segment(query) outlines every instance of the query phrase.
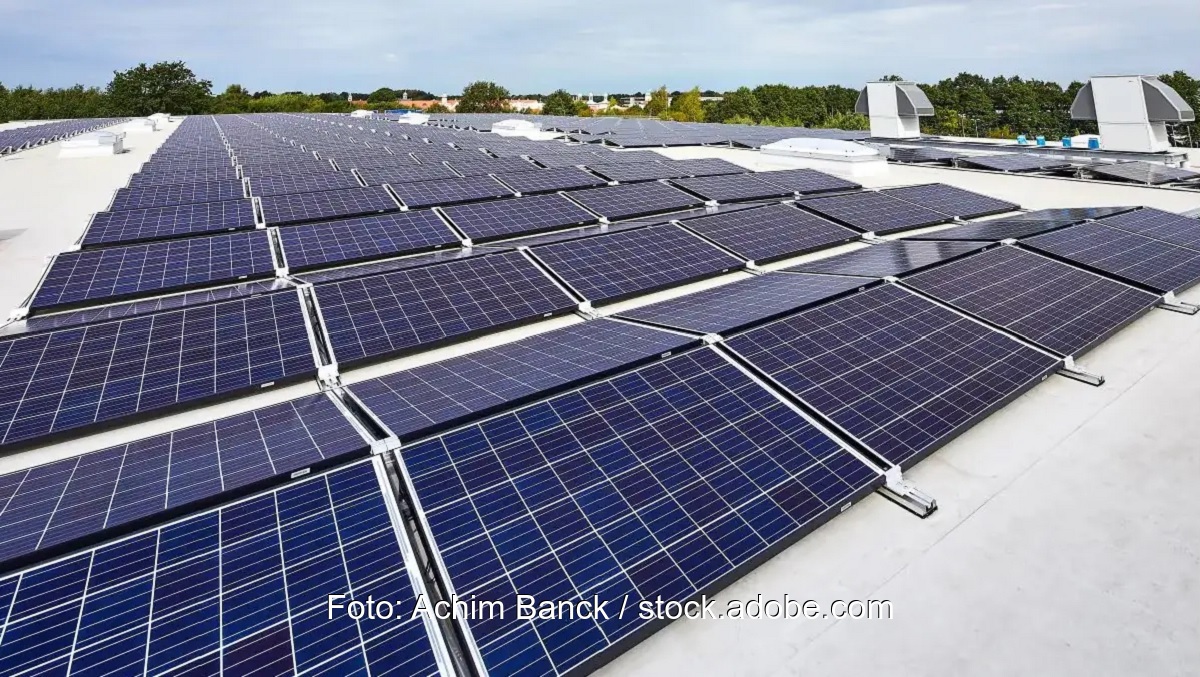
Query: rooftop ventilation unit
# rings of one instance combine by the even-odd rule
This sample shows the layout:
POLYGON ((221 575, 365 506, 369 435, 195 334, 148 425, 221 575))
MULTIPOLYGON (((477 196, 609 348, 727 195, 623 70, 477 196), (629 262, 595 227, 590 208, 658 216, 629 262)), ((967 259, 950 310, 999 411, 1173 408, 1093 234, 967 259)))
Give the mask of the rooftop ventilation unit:
POLYGON ((99 131, 80 135, 62 142, 58 157, 65 158, 103 156, 119 154, 123 152, 124 133, 116 133, 109 131, 99 131))
POLYGON ((1078 93, 1071 107, 1071 118, 1078 120, 1095 120, 1098 124, 1102 147, 1107 150, 1145 152, 1158 152, 1168 150, 1171 146, 1166 124, 1195 121, 1195 113, 1177 92, 1153 76, 1103 76, 1092 78, 1078 93))
POLYGON ((902 81, 887 81, 885 82, 871 82, 861 91, 854 112, 870 116, 870 130, 873 137, 884 138, 920 138, 919 117, 934 115, 934 107, 924 92, 915 83, 902 81))

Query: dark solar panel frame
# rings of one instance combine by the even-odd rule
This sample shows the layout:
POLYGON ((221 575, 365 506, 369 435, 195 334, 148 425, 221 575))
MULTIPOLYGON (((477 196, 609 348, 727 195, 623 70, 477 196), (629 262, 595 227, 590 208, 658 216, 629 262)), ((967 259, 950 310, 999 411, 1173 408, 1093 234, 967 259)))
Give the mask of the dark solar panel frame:
POLYGON ((1097 223, 1190 249, 1200 250, 1200 220, 1176 213, 1147 207, 1117 215, 1100 218, 1097 223))
POLYGON ((881 190, 883 194, 961 219, 975 218, 1019 210, 1019 205, 985 195, 943 184, 930 184, 900 187, 881 190))
POLYGON ((400 212, 297 225, 279 229, 278 236, 286 267, 293 272, 429 251, 459 244, 460 238, 436 212, 427 211, 400 212))
POLYGON ((353 170, 368 185, 395 185, 443 179, 459 178, 457 174, 444 164, 439 163, 430 165, 416 165, 397 167, 379 167, 353 170))
POLYGON ((239 179, 226 180, 161 186, 155 185, 121 188, 116 191, 106 210, 110 212, 188 204, 233 200, 248 197, 243 181, 239 179))
POLYGON ((855 241, 863 237, 860 233, 786 204, 778 204, 707 216, 694 217, 680 221, 683 226, 751 261, 761 263, 804 254, 855 241))
POLYGON ((314 472, 370 454, 372 440, 331 393, 319 393, 72 457, 0 475, 0 487, 10 487, 0 513, 0 574, 145 528, 290 481, 296 473, 314 472))
POLYGON ((693 177, 671 180, 671 184, 716 202, 731 202, 786 197, 795 195, 795 193, 780 186, 764 181, 755 174, 731 174, 693 177))
POLYGON ((1042 158, 1027 154, 998 154, 1000 155, 964 156, 956 159, 955 163, 959 166, 965 166, 978 169, 1007 172, 1031 172, 1055 169, 1070 168, 1072 163, 1064 160, 1052 158, 1042 158))
POLYGON ((795 169, 758 172, 753 175, 763 181, 777 185, 786 190, 795 192, 801 195, 814 195, 826 193, 834 193, 861 190, 862 185, 834 176, 813 169, 795 169))
POLYGON ((452 223, 473 242, 481 242, 597 223, 599 218, 561 195, 552 193, 548 194, 449 206, 440 209, 452 223))
POLYGON ((497 251, 482 247, 449 248, 426 253, 344 265, 299 273, 297 277, 300 281, 316 285, 422 267, 493 254, 497 251))
POLYGON ((349 188, 357 188, 362 186, 354 175, 347 172, 334 172, 330 173, 299 175, 281 175, 248 178, 248 182, 251 194, 256 197, 327 191, 349 188))
POLYGON ((570 198, 591 211, 609 220, 628 219, 690 208, 704 206, 704 200, 660 182, 647 182, 638 184, 626 184, 573 191, 568 194, 570 198))
POLYGON ((1160 185, 1180 181, 1188 181, 1200 178, 1200 173, 1186 169, 1169 167, 1147 162, 1134 161, 1113 164, 1101 163, 1085 166, 1083 171, 1103 178, 1127 181, 1149 185, 1160 185))
POLYGON ((143 242, 255 228, 257 224, 254 205, 251 199, 241 199, 228 201, 180 205, 116 212, 101 212, 93 215, 80 242, 82 248, 143 242))
POLYGON ((895 240, 877 244, 836 256, 791 266, 779 272, 795 272, 880 278, 891 276, 902 276, 926 269, 991 246, 988 242, 937 242, 895 240))
POLYGON ((284 226, 295 224, 401 211, 401 207, 386 186, 371 186, 319 192, 269 196, 258 198, 265 224, 269 226, 284 226))
POLYGON ((1159 294, 1167 294, 1188 288, 1200 281, 1200 251, 1182 247, 1134 233, 1102 225, 1102 222, 1088 222, 1022 240, 1020 244, 1052 257, 1106 276, 1114 277, 1159 294))
POLYGON ((509 197, 514 197, 514 192, 490 176, 484 175, 397 184, 390 187, 403 206, 408 209, 450 205, 509 197))
POLYGON ((521 195, 528 195, 603 186, 609 183, 605 180, 577 167, 555 167, 515 173, 511 172, 497 173, 494 177, 521 195))
POLYGON ((1078 357, 1149 311, 1161 300, 1158 296, 1028 250, 1004 245, 905 278, 904 284, 992 325, 1020 336, 1027 341, 1060 355, 1078 357))
POLYGON ((878 234, 886 234, 943 224, 952 221, 954 217, 874 191, 864 191, 833 196, 812 198, 797 201, 797 205, 833 221, 858 230, 878 234))
POLYGON ((480 176, 490 174, 521 172, 540 169, 539 167, 531 162, 520 158, 492 158, 479 154, 479 157, 463 158, 456 158, 446 161, 449 167, 462 176, 480 176))

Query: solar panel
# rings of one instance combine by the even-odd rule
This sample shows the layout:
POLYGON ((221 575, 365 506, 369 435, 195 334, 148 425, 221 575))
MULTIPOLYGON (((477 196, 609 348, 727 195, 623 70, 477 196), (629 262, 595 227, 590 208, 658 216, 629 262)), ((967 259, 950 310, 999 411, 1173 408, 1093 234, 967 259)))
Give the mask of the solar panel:
POLYGON ((496 178, 519 193, 526 195, 564 190, 594 187, 606 185, 605 180, 575 167, 560 167, 530 171, 497 173, 496 178))
POLYGON ((767 274, 622 312, 620 316, 657 325, 704 334, 723 334, 745 328, 858 289, 874 282, 869 278, 804 274, 767 274))
POLYGON ((81 242, 82 247, 95 245, 140 242, 224 231, 254 228, 256 224, 252 201, 248 199, 161 207, 114 212, 99 212, 93 218, 81 242))
POLYGON ((1022 244, 1163 293, 1181 290, 1200 280, 1200 252, 1094 222, 1083 224, 1022 240, 1022 244))
POLYGON ((870 246, 844 254, 786 268, 786 272, 797 272, 863 276, 876 278, 904 275, 983 248, 988 243, 976 242, 914 242, 899 240, 870 246))
POLYGON ((530 261, 517 251, 321 285, 315 289, 329 338, 339 363, 379 356, 469 334, 547 317, 559 312, 575 308, 577 304, 530 261))
POLYGON ((861 185, 811 169, 794 169, 763 172, 755 173, 756 178, 778 186, 787 191, 802 194, 814 194, 861 189, 861 185))
POLYGON ((950 216, 898 199, 876 192, 855 193, 804 200, 796 204, 821 215, 862 231, 884 234, 945 223, 951 220, 950 216))
POLYGON ((745 174, 731 174, 733 175, 705 176, 672 180, 673 184, 709 199, 721 202, 728 202, 790 196, 792 192, 762 180, 755 175, 745 174))
POLYGON ((233 166, 216 168, 191 170, 185 169, 174 170, 170 169, 146 169, 131 176, 128 182, 128 187, 144 187, 148 186, 199 183, 203 182, 233 180, 239 179, 237 171, 233 166))
POLYGON ((1152 185, 1158 185, 1178 181, 1185 181, 1200 178, 1200 172, 1166 166, 1148 162, 1134 161, 1113 164, 1101 163, 1089 165, 1084 168, 1089 173, 1105 178, 1116 179, 1152 185))
POLYGON ((430 533, 437 565, 450 590, 463 599, 496 600, 511 608, 518 593, 549 600, 606 600, 610 618, 571 620, 467 619, 463 623, 481 674, 565 674, 654 626, 634 613, 617 614, 622 605, 634 610, 642 600, 683 601, 704 592, 807 533, 880 484, 878 474, 707 347, 687 353, 399 451, 425 530, 430 533))
POLYGON ((361 186, 352 174, 341 172, 332 172, 319 174, 282 175, 257 177, 249 179, 251 194, 255 196, 267 196, 326 191, 348 188, 357 188, 361 186))
POLYGON ((399 511, 383 486, 377 461, 362 463, 177 521, 0 579, 5 612, 0 660, 8 674, 236 674, 437 675, 446 652, 431 623, 409 615, 419 595, 426 595, 410 546, 396 530, 399 511), (329 594, 347 594, 345 600, 389 600, 396 616, 355 619, 345 613, 330 614, 327 603, 329 594))
POLYGON ((892 464, 909 467, 990 412, 1024 392, 1061 365, 1060 361, 889 283, 818 307, 728 339, 726 345, 892 464))
POLYGON ((644 181, 651 181, 690 176, 692 172, 685 166, 681 166, 675 161, 665 159, 661 162, 653 163, 615 163, 593 162, 587 165, 588 169, 611 180, 626 183, 644 181))
POLYGON ((656 220, 652 223, 638 221, 620 222, 612 224, 603 224, 578 228, 573 228, 535 235, 530 235, 486 243, 483 247, 497 250, 539 246, 545 244, 575 240, 611 233, 621 232, 645 227, 649 225, 660 225, 665 222, 661 220, 656 220))
POLYGON ((428 253, 344 266, 320 270, 299 273, 299 279, 303 282, 319 284, 421 267, 492 254, 495 250, 479 247, 472 248, 457 248, 441 250, 428 253))
POLYGON ((964 155, 960 153, 936 148, 906 148, 891 146, 890 151, 891 160, 906 163, 937 162, 949 162, 964 155))
POLYGON ((257 230, 219 235, 62 253, 55 257, 29 305, 31 309, 47 309, 103 300, 113 300, 254 277, 274 276, 276 270, 267 231, 257 230))
POLYGON ((444 211, 454 224, 473 241, 483 241, 526 233, 531 233, 569 226, 576 226, 598 222, 597 217, 561 195, 550 194, 446 207, 444 211))
POLYGON ((645 184, 608 186, 600 188, 580 190, 571 192, 570 197, 592 211, 611 220, 630 218, 694 207, 702 206, 704 201, 670 186, 656 182, 643 183, 645 184))
POLYGON ((162 186, 152 185, 117 189, 108 211, 122 211, 188 204, 234 200, 245 197, 242 181, 238 179, 223 180, 162 186))
POLYGON ((1147 207, 1113 216, 1101 218, 1098 222, 1102 225, 1134 233, 1180 246, 1200 250, 1200 221, 1175 213, 1147 207))
POLYGON ((11 571, 35 554, 42 558, 112 537, 148 519, 159 519, 236 496, 239 490, 261 489, 264 482, 285 480, 292 472, 370 454, 370 446, 327 395, 317 394, 0 476, 0 486, 12 487, 0 512, 0 568, 11 571))
POLYGON ((990 170, 1010 172, 1026 172, 1070 167, 1071 163, 1059 159, 1038 157, 1027 154, 1001 154, 997 155, 964 156, 957 159, 958 165, 990 170))
MULTIPOLYGON (((339 159, 338 163, 343 171, 353 168, 361 171, 376 168, 387 170, 393 169, 414 168, 418 169, 422 167, 412 156, 406 153, 394 155, 381 153, 370 156, 362 156, 349 159, 339 159)), ((441 169, 447 169, 442 165, 441 169)))
POLYGON ((384 187, 361 187, 339 190, 263 197, 260 201, 264 219, 267 225, 278 226, 290 224, 397 211, 401 208, 384 187))
POLYGON ((200 290, 153 298, 69 311, 35 315, 0 327, 0 336, 39 332, 136 316, 166 310, 256 295, 292 287, 289 282, 279 279, 273 279, 200 290))
POLYGON ((405 442, 468 422, 605 375, 630 369, 695 344, 696 340, 682 335, 606 319, 600 319, 533 336, 529 338, 355 384, 348 389, 379 418, 387 430, 405 442))
POLYGON ((572 241, 539 246, 531 251, 584 298, 595 304, 719 274, 742 266, 743 262, 729 255, 674 225, 661 225, 572 241))
POLYGON ((395 192, 406 207, 415 208, 454 204, 513 196, 513 192, 489 176, 466 177, 406 183, 393 186, 395 192))
POLYGON ((682 222, 685 226, 726 247, 747 259, 762 262, 805 253, 856 240, 862 237, 859 233, 788 205, 780 204, 690 219, 682 222))
POLYGON ((190 402, 200 401, 315 373, 316 368, 299 296, 294 290, 275 293, 73 328, 0 340, 0 446, 21 443, 190 402))
POLYGON ((1018 205, 955 187, 942 184, 930 184, 881 190, 882 194, 909 202, 951 216, 961 218, 972 218, 1013 211, 1019 208, 1018 205))
POLYGON ((311 160, 291 161, 273 159, 258 163, 248 164, 243 160, 239 161, 243 175, 252 178, 262 178, 274 176, 310 176, 335 173, 335 168, 327 162, 311 160))
POLYGON ((455 158, 447 161, 450 167, 463 176, 480 176, 488 174, 504 172, 521 172, 533 170, 537 170, 539 166, 520 158, 490 158, 478 153, 478 157, 464 158, 455 158))
POLYGON ((297 271, 310 268, 417 252, 460 243, 458 236, 432 211, 384 214, 336 221, 307 224, 281 229, 279 235, 288 269, 297 271))
POLYGON ((1069 226, 1089 219, 1100 218, 1106 215, 1131 211, 1133 207, 1108 207, 1106 208, 1068 208, 1039 210, 996 219, 966 224, 952 228, 929 233, 907 236, 911 240, 967 240, 997 242, 1006 239, 1019 239, 1069 226))
POLYGON ((375 186, 386 184, 394 186, 401 184, 427 181, 432 180, 457 178, 457 174, 444 165, 440 164, 422 165, 413 164, 400 167, 380 167, 361 170, 357 172, 367 184, 375 186))

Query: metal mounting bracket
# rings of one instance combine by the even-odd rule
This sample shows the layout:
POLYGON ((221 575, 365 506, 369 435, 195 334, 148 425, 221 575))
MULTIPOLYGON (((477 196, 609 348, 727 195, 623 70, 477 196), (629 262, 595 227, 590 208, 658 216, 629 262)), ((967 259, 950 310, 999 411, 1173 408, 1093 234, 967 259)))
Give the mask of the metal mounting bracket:
POLYGON ((723 341, 723 337, 719 334, 713 333, 702 335, 701 340, 705 345, 712 345, 723 341))
POLYGON ((1104 384, 1105 378, 1101 375, 1090 372, 1076 364, 1071 356, 1067 356, 1064 360, 1063 366, 1059 369, 1058 373, 1065 377, 1098 387, 1104 384))
POLYGON ((336 388, 341 386, 340 373, 336 362, 331 364, 318 366, 317 377, 323 388, 336 388))
POLYGON ((1194 315, 1200 310, 1200 306, 1181 301, 1175 296, 1174 292, 1168 292, 1162 296, 1162 298, 1156 306, 1171 311, 1189 315, 1194 315))
POLYGON ((918 489, 910 482, 903 477, 899 468, 894 465, 885 472, 886 485, 878 490, 883 496, 923 519, 927 517, 937 510, 937 501, 918 489))

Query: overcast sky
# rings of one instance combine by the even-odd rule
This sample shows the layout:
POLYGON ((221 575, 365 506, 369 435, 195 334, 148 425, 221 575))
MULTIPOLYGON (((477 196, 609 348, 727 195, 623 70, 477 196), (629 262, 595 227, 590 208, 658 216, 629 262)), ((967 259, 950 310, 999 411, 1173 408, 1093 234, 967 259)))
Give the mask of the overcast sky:
POLYGON ((437 94, 458 92, 469 80, 493 79, 516 93, 547 92, 561 86, 573 92, 632 92, 663 84, 675 90, 694 86, 719 90, 771 82, 856 85, 892 72, 917 81, 933 81, 965 71, 986 75, 1011 74, 1066 82, 1096 74, 1159 73, 1183 68, 1200 77, 1200 0, 1084 0, 916 2, 889 0, 456 0, 449 2, 334 0, 165 0, 0 0, 0 83, 44 86, 105 85, 113 72, 144 61, 183 60, 218 90, 236 82, 252 90, 369 91, 380 86, 424 88, 437 94))

